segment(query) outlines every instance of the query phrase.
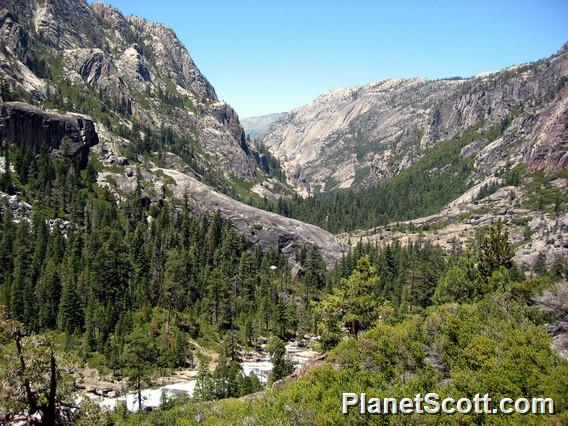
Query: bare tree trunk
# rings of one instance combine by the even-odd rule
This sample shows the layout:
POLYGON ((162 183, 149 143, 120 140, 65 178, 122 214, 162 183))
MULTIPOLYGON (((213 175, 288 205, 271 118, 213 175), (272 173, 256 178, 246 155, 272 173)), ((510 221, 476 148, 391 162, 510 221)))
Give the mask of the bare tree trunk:
POLYGON ((139 411, 141 412, 143 408, 142 404, 141 385, 140 379, 138 376, 137 381, 137 391, 138 395, 139 411))
POLYGON ((21 335, 19 331, 15 331, 14 334, 14 339, 16 344, 17 352, 20 363, 20 373, 23 380, 27 398, 29 409, 29 415, 33 414, 38 411, 38 406, 37 399, 32 390, 31 385, 29 380, 26 376, 26 368, 21 339, 21 335))
POLYGON ((44 415, 43 423, 48 426, 55 426, 56 414, 56 404, 57 376, 56 360, 54 355, 53 350, 51 350, 50 359, 50 372, 51 376, 50 383, 50 389, 49 393, 47 409, 44 415))
POLYGON ((351 334, 354 335, 355 338, 359 337, 358 336, 359 327, 358 320, 354 319, 351 322, 351 334))

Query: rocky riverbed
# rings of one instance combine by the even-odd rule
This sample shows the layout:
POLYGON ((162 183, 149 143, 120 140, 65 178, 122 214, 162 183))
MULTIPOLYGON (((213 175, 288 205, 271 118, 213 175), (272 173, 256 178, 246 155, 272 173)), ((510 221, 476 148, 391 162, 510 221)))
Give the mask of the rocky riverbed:
MULTIPOLYGON (((161 377, 157 380, 157 386, 142 389, 142 404, 145 409, 153 409, 161 406, 164 396, 172 398, 182 394, 190 398, 194 391, 198 372, 196 368, 176 371, 173 375, 161 377)), ((88 379, 84 381, 92 385, 80 385, 83 389, 82 395, 97 402, 103 407, 113 411, 119 403, 125 403, 128 411, 138 411, 137 393, 133 391, 126 392, 126 384, 122 382, 98 382, 98 385, 88 379)), ((263 384, 267 384, 272 368, 269 354, 264 351, 266 345, 262 345, 260 351, 245 353, 241 365, 245 375, 255 374, 263 384)), ((286 352, 291 360, 298 369, 318 357, 319 353, 307 347, 306 340, 302 339, 302 341, 290 342, 286 345, 286 352)), ((86 374, 94 374, 94 371, 87 370, 86 374)))

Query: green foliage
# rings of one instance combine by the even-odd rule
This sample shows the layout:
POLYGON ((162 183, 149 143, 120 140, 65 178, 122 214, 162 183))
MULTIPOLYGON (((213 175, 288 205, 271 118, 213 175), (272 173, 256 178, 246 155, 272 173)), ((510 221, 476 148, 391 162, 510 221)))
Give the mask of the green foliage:
MULTIPOLYGON (((334 271, 328 278, 329 286, 334 287, 340 286, 341 280, 349 277, 355 270, 358 262, 362 257, 367 256, 380 277, 377 286, 372 292, 377 298, 377 303, 382 300, 380 312, 384 319, 403 317, 408 313, 421 311, 431 304, 438 281, 447 268, 449 260, 447 255, 444 251, 427 241, 419 241, 402 247, 398 242, 379 248, 368 244, 364 245, 359 244, 343 258, 334 271)), ((332 329, 328 327, 322 327, 322 331, 332 329)), ((322 320, 324 325, 326 316, 322 315, 322 320)))
POLYGON ((523 181, 523 176, 525 172, 525 167, 522 163, 505 172, 505 181, 506 185, 511 186, 518 186, 522 185, 523 181))
POLYGON ((560 214, 567 210, 568 195, 558 187, 551 184, 556 179, 566 177, 566 170, 564 169, 555 174, 549 175, 545 175, 543 171, 536 172, 525 182, 524 187, 527 196, 525 203, 525 207, 535 210, 551 213, 560 214))
POLYGON ((160 100, 162 105, 169 109, 178 108, 185 108, 195 112, 197 111, 190 97, 180 94, 177 90, 175 83, 170 79, 166 79, 165 89, 162 89, 162 87, 158 87, 156 96, 160 100))
POLYGON ((284 342, 278 337, 274 336, 270 342, 268 350, 271 356, 271 362, 273 367, 271 373, 269 381, 272 383, 289 375, 294 371, 291 361, 287 359, 286 355, 286 351, 284 342))
POLYGON ((447 203, 463 193, 467 188, 467 180, 473 170, 472 160, 460 156, 461 149, 473 141, 487 136, 472 129, 461 136, 450 140, 440 142, 423 154, 422 158, 396 176, 383 183, 360 192, 352 190, 339 190, 316 195, 307 199, 297 197, 289 201, 279 202, 276 211, 281 214, 296 218, 322 227, 334 233, 361 228, 369 228, 398 220, 405 220, 432 214, 439 211, 447 203))
POLYGON ((34 417, 41 419, 41 424, 59 424, 72 417, 74 413, 67 408, 73 403, 74 395, 74 381, 70 373, 74 360, 71 354, 56 350, 56 336, 28 336, 19 321, 13 320, 3 306, 0 306, 0 376, 2 380, 0 387, 0 422, 8 424, 14 422, 17 416, 25 415, 26 423, 35 423, 34 417))
POLYGON ((482 238, 481 245, 479 252, 478 267, 482 279, 487 280, 500 268, 510 269, 513 265, 514 250, 509 240, 508 234, 501 221, 499 220, 492 226, 487 234, 482 238))
POLYGON ((359 330, 368 328, 372 323, 380 318, 384 307, 380 299, 380 293, 379 278, 376 273, 376 269, 371 264, 368 256, 360 258, 354 271, 348 278, 342 279, 339 287, 334 288, 331 294, 327 295, 323 300, 315 304, 315 310, 322 318, 322 326, 324 331, 335 331, 339 326, 346 325, 353 336, 357 337, 359 330))
MULTIPOLYGON (((122 424, 148 424, 167 419, 174 424, 184 424, 185 419, 194 419, 199 416, 200 424, 279 424, 283 425, 372 424, 563 424, 568 417, 568 362, 551 351, 549 339, 532 306, 532 295, 514 297, 509 291, 493 293, 472 304, 445 304, 434 309, 425 316, 413 315, 396 324, 381 323, 361 334, 360 338, 344 340, 328 355, 329 364, 313 368, 307 376, 254 401, 230 400, 209 405, 199 404, 178 405, 170 410, 157 412, 143 419, 135 415, 122 424), (434 392, 443 397, 471 397, 478 392, 488 392, 493 399, 504 397, 549 397, 554 399, 555 415, 485 415, 477 414, 389 416, 379 415, 361 415, 354 407, 346 416, 340 413, 341 393, 346 392, 364 392, 370 397, 412 397, 418 393, 434 392)), ((540 282, 524 282, 526 288, 543 288, 540 282)))
POLYGON ((156 348, 153 344, 153 340, 151 336, 149 324, 143 324, 145 325, 136 327, 126 336, 124 346, 122 350, 122 362, 126 367, 125 372, 128 377, 131 384, 136 386, 138 393, 138 402, 140 411, 143 408, 141 394, 140 394, 143 383, 147 379, 151 364, 156 357, 156 348))
MULTIPOLYGON (((263 155, 266 159, 268 167, 268 170, 264 170, 271 176, 272 176, 281 181, 285 181, 286 177, 284 172, 281 167, 279 160, 274 157, 268 148, 266 148, 263 144, 257 143, 256 145, 256 149, 259 155, 263 155)), ((250 139, 247 140, 250 142, 250 139)))
POLYGON ((261 385, 259 380, 253 373, 249 376, 245 376, 240 364, 241 358, 240 346, 234 334, 228 333, 225 338, 223 345, 222 354, 218 364, 213 372, 209 372, 207 364, 203 363, 200 367, 195 390, 193 396, 194 400, 203 401, 243 396, 257 391, 261 389, 261 385))
POLYGON ((474 287, 475 281, 470 280, 466 271, 459 267, 452 267, 443 275, 438 284, 433 298, 436 304, 442 304, 452 302, 463 302, 470 301, 473 299, 470 294, 471 291, 474 287))
POLYGON ((483 185, 481 187, 476 197, 475 196, 475 200, 480 200, 494 193, 499 189, 501 185, 497 182, 491 182, 491 183, 483 185))
MULTIPOLYGON (((91 161, 85 170, 68 158, 55 159, 44 153, 34 158, 26 149, 14 148, 14 181, 21 199, 34 202, 34 216, 31 224, 24 219, 14 226, 9 208, 2 208, 0 218, 0 302, 5 303, 11 315, 23 323, 29 332, 43 332, 56 329, 80 336, 82 358, 95 362, 97 368, 128 377, 137 388, 155 373, 194 365, 192 339, 203 339, 211 344, 226 334, 252 345, 254 337, 261 334, 291 335, 301 327, 309 328, 309 315, 301 325, 296 312, 300 304, 303 310, 323 289, 325 266, 317 250, 308 247, 310 298, 306 303, 303 280, 292 280, 287 260, 275 248, 265 253, 250 246, 221 215, 196 216, 185 201, 177 204, 143 205, 144 181, 139 179, 135 190, 119 205, 108 191, 93 184, 96 177, 96 165, 91 161), (57 224, 49 228, 47 219, 55 217, 71 220, 64 237, 57 224)), ((227 366, 227 370, 240 384, 240 389, 256 389, 254 379, 244 379, 227 366)), ((227 357, 236 363, 236 358, 227 352, 227 357)))

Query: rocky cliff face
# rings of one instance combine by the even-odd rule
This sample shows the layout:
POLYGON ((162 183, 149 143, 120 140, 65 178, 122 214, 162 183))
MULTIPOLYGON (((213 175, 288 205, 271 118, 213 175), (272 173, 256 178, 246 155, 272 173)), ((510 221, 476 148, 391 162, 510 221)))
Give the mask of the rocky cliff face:
MULTIPOLYGON (((140 170, 144 183, 144 201, 158 202, 164 197, 187 198, 200 213, 218 211, 252 242, 264 248, 277 246, 292 259, 297 249, 307 244, 317 244, 329 265, 340 258, 343 248, 331 234, 319 228, 250 207, 222 194, 200 180, 205 180, 223 189, 231 189, 234 182, 265 183, 268 164, 265 158, 248 145, 237 114, 228 104, 219 101, 213 87, 199 70, 188 52, 170 28, 135 17, 126 17, 112 7, 97 3, 90 6, 84 0, 0 0, 0 78, 3 99, 26 99, 34 105, 18 102, 4 102, 0 108, 0 137, 6 142, 29 145, 36 153, 43 148, 55 154, 77 154, 86 162, 87 154, 97 157, 103 169, 99 174, 99 185, 108 187, 120 199, 136 185, 135 169, 140 170), (52 112, 47 105, 68 111, 93 111, 94 121, 83 114, 52 112)), ((29 217, 30 207, 15 195, 10 198, 10 206, 18 218, 29 217)))
POLYGON ((548 59, 473 78, 430 81, 422 79, 397 79, 382 81, 358 88, 339 89, 320 96, 310 104, 292 111, 277 121, 259 138, 284 165, 289 182, 305 195, 316 190, 328 191, 334 188, 363 187, 389 178, 419 159, 428 148, 440 141, 449 139, 473 128, 484 131, 501 126, 504 133, 499 139, 473 145, 471 154, 477 159, 478 173, 473 182, 493 174, 503 165, 501 159, 511 163, 526 162, 531 169, 555 170, 567 166, 567 136, 566 120, 567 108, 568 51, 565 45, 557 54, 548 59))
POLYGON ((131 127, 134 122, 150 129, 170 129, 190 133, 201 149, 195 154, 202 166, 228 181, 233 177, 246 180, 255 179, 257 164, 246 142, 238 117, 230 106, 218 100, 214 89, 197 67, 193 60, 172 29, 137 17, 126 17, 112 7, 97 3, 90 7, 84 0, 0 0, 0 41, 3 47, 0 53, 0 79, 30 94, 40 104, 58 90, 58 82, 65 80, 79 88, 86 87, 98 93, 106 104, 124 115, 122 124, 131 127))
POLYGON ((10 143, 27 146, 32 149, 34 154, 38 155, 42 149, 57 154, 78 157, 85 165, 88 158, 89 148, 97 144, 99 140, 92 119, 89 117, 77 114, 60 114, 49 112, 22 102, 7 102, 0 106, 0 140, 10 143))

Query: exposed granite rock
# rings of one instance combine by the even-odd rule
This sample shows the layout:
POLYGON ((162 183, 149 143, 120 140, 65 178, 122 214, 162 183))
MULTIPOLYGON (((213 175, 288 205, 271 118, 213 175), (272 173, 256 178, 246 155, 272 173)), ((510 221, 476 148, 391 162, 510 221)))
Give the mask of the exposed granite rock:
POLYGON ((117 68, 114 62, 99 48, 79 48, 63 50, 66 66, 73 70, 67 77, 76 84, 80 84, 84 82, 100 88, 108 97, 117 101, 117 103, 126 105, 125 112, 132 113, 131 97, 124 81, 120 76, 117 68))
MULTIPOLYGON (((479 230, 490 226, 498 220, 502 221, 515 248, 515 262, 521 266, 530 269, 534 267, 540 253, 544 254, 549 265, 553 263, 557 256, 564 257, 568 256, 568 213, 557 214, 531 211, 523 207, 524 192, 521 188, 506 186, 499 189, 494 193, 480 200, 476 199, 482 186, 499 181, 495 178, 489 178, 475 186, 447 206, 440 213, 412 220, 393 223, 368 230, 358 231, 338 235, 339 242, 355 244, 360 242, 383 246, 397 241, 404 245, 412 242, 429 240, 432 244, 451 250, 456 246, 464 248, 474 238, 479 230)), ((560 182, 557 186, 567 191, 566 182, 560 182)))
POLYGON ((32 206, 28 203, 24 201, 19 200, 18 195, 11 195, 1 192, 0 193, 0 211, 4 213, 4 208, 6 207, 9 209, 11 217, 16 221, 22 220, 22 219, 26 220, 31 221, 32 215, 32 206))
MULTIPOLYGON (((28 67, 31 61, 30 40, 30 36, 24 27, 20 22, 20 17, 16 14, 3 7, 3 1, 0 0, 0 77, 4 76, 16 86, 31 94, 31 96, 38 98, 43 96, 45 91, 44 83, 32 73, 28 67)), ((20 12, 26 13, 26 5, 21 5, 22 9, 20 12)))
POLYGON ((39 58, 48 59, 63 56, 61 77, 71 82, 78 88, 101 93, 107 98, 103 100, 109 110, 113 108, 127 118, 121 117, 121 126, 132 127, 134 121, 152 130, 168 128, 196 142, 190 149, 200 166, 218 179, 220 187, 229 187, 231 179, 253 180, 260 169, 254 152, 246 143, 243 130, 235 112, 229 105, 218 101, 214 88, 202 74, 173 30, 164 25, 151 23, 139 17, 126 17, 109 5, 96 3, 91 6, 84 0, 47 0, 39 2, 31 0, 0 0, 0 44, 7 47, 0 52, 0 78, 31 94, 35 100, 41 101, 56 89, 34 73, 30 59, 34 54, 39 58))
POLYGON ((230 221, 237 230, 249 241, 258 245, 265 250, 275 246, 291 259, 298 252, 301 247, 312 244, 316 245, 320 248, 322 255, 328 266, 333 266, 341 257, 344 252, 344 248, 332 234, 318 227, 255 208, 234 200, 227 196, 219 193, 192 177, 175 170, 159 169, 167 175, 172 177, 176 183, 172 189, 177 197, 183 198, 184 194, 189 194, 194 203, 195 207, 203 212, 219 211, 222 216, 230 221))
POLYGON ((472 78, 439 80, 411 79, 393 79, 373 83, 363 87, 338 89, 322 95, 309 104, 289 112, 271 125, 258 139, 281 161, 290 184, 305 196, 314 190, 328 191, 337 187, 366 186, 389 178, 414 163, 433 145, 440 141, 449 139, 475 127, 482 131, 503 126, 506 134, 486 151, 482 160, 478 157, 490 141, 485 140, 475 141, 462 154, 476 158, 476 165, 481 165, 478 175, 493 175, 508 162, 510 166, 520 162, 526 162, 531 170, 542 169, 550 172, 566 166, 568 162, 568 75, 568 53, 565 45, 557 54, 548 59, 472 78))
MULTIPOLYGON (((245 237, 248 241, 264 250, 274 247, 280 248, 293 264, 297 253, 302 247, 313 244, 318 246, 328 267, 332 267, 341 257, 345 251, 345 247, 330 233, 318 227, 249 206, 216 191, 179 168, 173 169, 154 167, 148 163, 149 170, 140 169, 141 177, 145 183, 146 202, 159 202, 163 186, 166 185, 176 198, 188 200, 195 211, 201 214, 209 214, 218 211, 223 218, 230 221, 237 231, 245 237)), ((120 198, 120 193, 132 192, 136 185, 136 175, 132 176, 110 172, 101 172, 98 177, 99 185, 108 187, 112 191, 120 198)))
POLYGON ((29 59, 29 49, 30 41, 27 33, 17 21, 17 18, 12 13, 5 9, 0 9, 0 28, 1 36, 4 41, 4 48, 8 50, 18 58, 21 62, 26 63, 29 59))
POLYGON ((37 107, 21 102, 6 102, 0 106, 0 138, 14 144, 25 145, 31 148, 36 156, 43 149, 57 154, 75 156, 79 157, 83 164, 87 162, 89 148, 98 143, 98 137, 92 119, 87 116, 76 114, 60 114, 45 111, 37 107), (65 137, 67 142, 62 144, 65 137))
MULTIPOLYGON (((180 41, 174 31, 166 25, 160 24, 153 24, 144 19, 135 16, 131 16, 126 18, 130 25, 144 38, 149 38, 156 64, 156 68, 164 71, 168 74, 175 84, 193 93, 201 100, 209 99, 213 100, 217 100, 217 96, 213 87, 200 71, 189 54, 187 50, 180 41)), ((93 10, 96 12, 100 10, 100 5, 93 10)))
POLYGON ((566 85, 567 77, 565 77, 563 84, 566 86, 561 89, 560 94, 556 101, 546 108, 542 115, 542 119, 537 122, 536 128, 524 149, 524 153, 531 170, 543 169, 547 172, 552 172, 559 169, 568 167, 568 85, 566 85))
POLYGON ((255 193, 259 195, 264 198, 275 200, 277 200, 280 198, 290 198, 294 196, 294 192, 284 184, 273 178, 269 179, 255 185, 251 188, 251 192, 255 193))
POLYGON ((554 287, 543 294, 536 297, 536 304, 540 309, 554 318, 552 322, 547 325, 547 329, 552 338, 552 342, 551 346, 553 350, 557 351, 563 358, 568 359, 568 283, 566 281, 556 283, 554 287))
MULTIPOLYGON (((64 49, 80 47, 91 47, 104 45, 105 41, 102 33, 98 31, 98 25, 87 2, 83 0, 46 0, 40 1, 27 2, 35 6, 33 13, 33 23, 35 27, 35 31, 48 41, 52 45, 60 49, 64 49)), ((12 1, 8 0, 8 4, 12 1)))

